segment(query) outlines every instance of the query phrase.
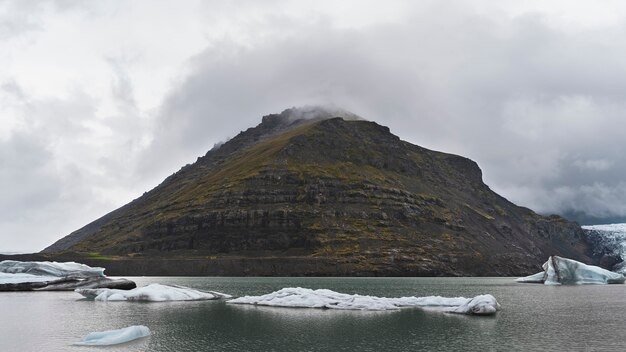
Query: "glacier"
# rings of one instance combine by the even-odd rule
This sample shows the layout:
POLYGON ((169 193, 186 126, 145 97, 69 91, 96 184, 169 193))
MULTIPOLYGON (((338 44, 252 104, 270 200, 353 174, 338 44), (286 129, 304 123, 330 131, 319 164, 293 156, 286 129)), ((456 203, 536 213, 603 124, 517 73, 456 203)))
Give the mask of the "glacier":
POLYGON ((62 290, 73 290, 77 288, 94 288, 103 287, 124 289, 128 289, 136 287, 135 283, 129 280, 123 279, 113 279, 107 278, 104 274, 104 268, 87 266, 87 265, 74 262, 66 262, 64 263, 54 262, 19 261, 9 260, 0 261, 0 291, 14 291, 53 290, 57 291, 62 290))
POLYGON ((556 256, 551 256, 546 263, 542 265, 543 271, 533 275, 516 279, 517 282, 524 283, 542 283, 548 285, 573 284, 623 284, 626 279, 622 274, 614 272, 595 266, 589 265, 573 260, 556 256))
POLYGON ((212 291, 201 291, 182 286, 172 285, 166 285, 155 283, 146 286, 140 287, 130 290, 123 290, 102 288, 98 289, 78 289, 74 290, 88 299, 99 301, 147 301, 152 302, 177 301, 214 300, 224 298, 231 298, 231 296, 223 293, 212 291))
POLYGON ((622 223, 610 224, 581 226, 585 231, 587 239, 592 245, 595 256, 600 257, 606 256, 621 260, 623 261, 615 265, 612 269, 614 271, 622 274, 626 274, 626 262, 622 260, 626 259, 626 224, 622 223))
POLYGON ((409 297, 391 298, 340 293, 326 289, 312 289, 297 287, 291 287, 260 296, 243 296, 226 302, 230 304, 242 304, 266 306, 281 307, 310 308, 352 310, 397 310, 403 308, 415 307, 452 313, 474 315, 494 315, 501 307, 491 294, 480 295, 472 298, 458 297, 451 298, 438 296, 418 297, 409 297))
POLYGON ((74 345, 93 346, 103 346, 114 345, 129 342, 137 339, 146 337, 152 335, 148 327, 141 325, 136 325, 120 329, 88 333, 81 341, 74 343, 74 345))
POLYGON ((0 262, 0 272, 10 274, 28 274, 37 276, 60 277, 69 277, 84 278, 98 276, 103 277, 105 269, 100 267, 90 267, 84 264, 73 262, 66 262, 62 263, 56 262, 17 261, 12 260, 5 260, 0 262))

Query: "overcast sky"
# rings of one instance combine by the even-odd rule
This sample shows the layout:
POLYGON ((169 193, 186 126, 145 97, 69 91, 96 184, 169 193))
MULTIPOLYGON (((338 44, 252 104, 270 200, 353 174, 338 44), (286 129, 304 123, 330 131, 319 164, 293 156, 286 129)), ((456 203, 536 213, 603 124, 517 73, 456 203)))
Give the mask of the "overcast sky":
POLYGON ((58 1, 0 0, 0 252, 40 250, 59 238, 141 195, 184 165, 192 162, 214 145, 260 122, 261 116, 293 106, 328 104, 340 107, 387 126, 401 138, 424 147, 464 155, 480 163, 486 183, 509 200, 544 213, 580 212, 602 218, 626 216, 626 8, 624 1, 296 1, 58 1))

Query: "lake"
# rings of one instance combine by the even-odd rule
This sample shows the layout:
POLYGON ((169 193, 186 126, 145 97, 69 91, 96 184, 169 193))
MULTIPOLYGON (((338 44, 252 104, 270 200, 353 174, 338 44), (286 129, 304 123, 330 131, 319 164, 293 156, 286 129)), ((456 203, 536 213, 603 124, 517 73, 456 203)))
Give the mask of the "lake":
POLYGON ((173 302, 157 303, 107 302, 84 301, 75 292, 0 292, 0 351, 261 351, 535 351, 621 351, 626 350, 626 330, 623 325, 626 314, 626 285, 550 286, 514 283, 513 278, 235 278, 213 277, 132 277, 140 286, 155 282, 182 285, 199 289, 214 290, 235 295, 260 295, 288 287, 326 288, 339 292, 391 297, 440 295, 469 297, 484 293, 494 294, 503 309, 494 317, 460 316, 411 308, 398 311, 373 312, 259 307, 226 304, 222 301, 173 302), (152 337, 111 348, 70 346, 90 332, 114 329, 140 324, 148 326, 152 332, 152 337))

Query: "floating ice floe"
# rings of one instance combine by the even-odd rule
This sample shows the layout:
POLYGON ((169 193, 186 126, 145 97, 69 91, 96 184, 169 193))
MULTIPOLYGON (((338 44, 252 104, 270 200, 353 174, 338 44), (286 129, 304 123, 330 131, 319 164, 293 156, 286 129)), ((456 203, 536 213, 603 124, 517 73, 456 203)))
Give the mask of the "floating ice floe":
POLYGON ((542 267, 545 271, 532 275, 516 279, 517 282, 526 283, 541 283, 549 285, 570 284, 623 284, 626 279, 622 274, 613 272, 596 266, 589 265, 576 261, 552 255, 542 267))
POLYGON ((158 284, 150 284, 150 285, 129 290, 107 289, 77 289, 74 291, 87 298, 99 301, 180 301, 207 300, 213 300, 223 298, 229 298, 232 296, 214 291, 201 291, 181 286, 174 286, 158 284))
POLYGON ((325 289, 315 289, 299 288, 285 288, 272 293, 260 296, 246 296, 227 301, 227 303, 282 307, 335 309, 350 310, 394 310, 411 307, 419 307, 451 313, 478 315, 493 315, 500 309, 500 305, 492 295, 481 295, 471 298, 458 297, 448 298, 439 296, 390 298, 370 296, 344 294, 325 289))
POLYGON ((120 329, 89 333, 79 342, 73 344, 75 345, 98 346, 103 346, 114 345, 128 342, 145 337, 150 336, 151 332, 146 326, 141 325, 137 325, 120 329))
POLYGON ((77 288, 93 288, 102 287, 128 289, 136 287, 135 283, 129 280, 121 279, 111 279, 104 276, 104 268, 96 267, 90 267, 83 264, 72 262, 61 263, 55 262, 25 262, 21 261, 5 260, 0 263, 0 291, 19 291, 42 290, 73 290, 77 288))

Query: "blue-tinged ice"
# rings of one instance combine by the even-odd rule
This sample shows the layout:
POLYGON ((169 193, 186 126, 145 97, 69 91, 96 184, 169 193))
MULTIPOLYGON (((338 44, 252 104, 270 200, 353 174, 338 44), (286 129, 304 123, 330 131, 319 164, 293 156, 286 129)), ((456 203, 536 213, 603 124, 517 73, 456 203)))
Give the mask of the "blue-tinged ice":
POLYGON ((123 279, 113 279, 107 278, 104 274, 104 268, 96 267, 90 267, 83 264, 72 262, 58 263, 60 262, 39 262, 6 260, 0 262, 0 291, 64 291, 73 290, 77 288, 92 288, 103 287, 124 289, 128 289, 136 287, 135 283, 129 280, 123 279))
POLYGON ((201 291, 183 286, 173 285, 164 285, 155 283, 150 285, 129 290, 109 289, 105 288, 95 289, 77 289, 74 291, 87 298, 99 301, 151 301, 155 302, 164 301, 184 301, 207 300, 213 300, 223 298, 229 298, 232 296, 214 291, 201 291))
POLYGON ((59 277, 53 276, 44 276, 36 275, 21 273, 15 273, 15 274, 0 272, 0 284, 11 284, 34 283, 40 283, 38 282, 44 283, 54 281, 59 279, 59 277))
POLYGON ((120 329, 89 333, 80 341, 73 345, 102 346, 114 345, 128 342, 149 336, 151 333, 148 327, 141 325, 137 325, 120 329))
POLYGON ((516 279, 517 282, 526 283, 539 283, 543 284, 544 283, 546 279, 546 275, 545 270, 541 272, 528 276, 516 279))
POLYGON ((556 256, 551 256, 548 260, 542 267, 544 271, 530 276, 519 278, 515 281, 523 283, 541 283, 549 285, 572 284, 623 284, 626 280, 624 275, 595 266, 585 264, 577 261, 556 256))
POLYGON ((54 277, 58 278, 63 277, 86 278, 91 277, 103 277, 105 268, 95 267, 90 267, 84 264, 73 262, 66 262, 62 263, 58 262, 47 262, 25 261, 4 260, 0 262, 0 272, 8 274, 28 274, 36 276, 41 276, 54 277))
POLYGON ((227 301, 227 303, 282 307, 309 308, 352 310, 397 310, 403 308, 415 307, 452 313, 476 315, 493 315, 500 309, 500 305, 492 295, 480 295, 472 298, 458 297, 451 298, 438 296, 389 298, 354 294, 354 295, 335 292, 327 289, 311 289, 296 287, 298 288, 286 288, 261 296, 246 296, 227 301))

